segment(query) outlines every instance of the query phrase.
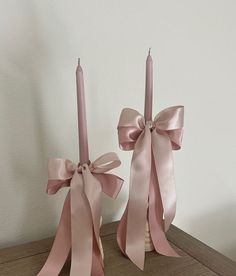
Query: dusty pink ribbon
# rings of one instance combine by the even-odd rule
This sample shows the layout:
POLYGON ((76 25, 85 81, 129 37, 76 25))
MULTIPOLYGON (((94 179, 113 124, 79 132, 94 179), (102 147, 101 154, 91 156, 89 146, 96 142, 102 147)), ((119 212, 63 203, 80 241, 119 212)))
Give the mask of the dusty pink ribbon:
POLYGON ((144 117, 135 110, 126 108, 122 111, 118 126, 119 143, 122 150, 134 150, 131 164, 130 185, 130 192, 127 206, 119 224, 117 238, 119 246, 123 253, 129 257, 140 269, 144 269, 145 251, 145 240, 146 220, 148 219, 151 237, 155 250, 162 255, 173 256, 179 256, 168 242, 165 234, 174 218, 176 210, 176 194, 175 190, 172 149, 176 150, 180 149, 182 140, 184 115, 184 106, 174 106, 163 110, 155 117, 154 121, 145 122, 144 117))
POLYGON ((48 166, 49 179, 47 189, 47 194, 54 194, 63 187, 70 186, 70 190, 67 195, 64 205, 60 221, 52 248, 47 260, 41 271, 38 274, 38 276, 55 276, 59 274, 71 250, 71 265, 70 276, 104 276, 104 269, 103 260, 99 246, 99 237, 101 210, 101 191, 105 192, 109 196, 115 198, 118 194, 124 181, 115 175, 106 173, 108 171, 120 165, 120 161, 118 157, 115 153, 106 153, 89 165, 87 164, 77 165, 66 159, 50 159, 48 166))

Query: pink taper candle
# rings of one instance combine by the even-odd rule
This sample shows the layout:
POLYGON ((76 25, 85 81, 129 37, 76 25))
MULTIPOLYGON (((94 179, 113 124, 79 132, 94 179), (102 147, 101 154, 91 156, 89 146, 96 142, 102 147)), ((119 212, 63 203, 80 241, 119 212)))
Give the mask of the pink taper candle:
POLYGON ((149 49, 149 52, 146 61, 146 77, 145 96, 145 105, 144 116, 146 121, 151 121, 152 119, 152 107, 153 89, 153 65, 152 58, 150 54, 150 50, 152 49, 149 49))
MULTIPOLYGON (((146 76, 145 95, 145 102, 144 117, 146 122, 148 121, 152 121, 152 111, 153 91, 153 63, 152 58, 150 54, 151 49, 149 49, 148 55, 146 61, 146 76)), ((146 221, 145 246, 145 250, 146 252, 153 251, 154 249, 154 247, 151 236, 150 231, 148 219, 146 221)))
POLYGON ((89 162, 88 143, 87 127, 86 116, 85 96, 84 91, 84 85, 83 72, 82 68, 80 64, 80 59, 78 59, 78 64, 76 72, 77 95, 77 99, 78 119, 78 125, 79 141, 80 161, 81 164, 87 163, 89 162))

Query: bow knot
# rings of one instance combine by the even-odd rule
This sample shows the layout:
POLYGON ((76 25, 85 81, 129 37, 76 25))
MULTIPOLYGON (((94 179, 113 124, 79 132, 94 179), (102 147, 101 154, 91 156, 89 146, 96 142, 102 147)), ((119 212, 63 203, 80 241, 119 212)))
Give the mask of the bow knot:
POLYGON ((155 122, 153 121, 148 121, 147 120, 146 125, 150 130, 151 131, 153 131, 156 127, 155 122))
POLYGON ((70 187, 64 205, 57 233, 49 256, 44 266, 37 276, 55 276, 59 274, 71 249, 71 268, 70 275, 74 276, 80 273, 84 276, 104 276, 104 268, 102 255, 100 245, 100 240, 99 233, 101 213, 101 191, 105 192, 109 196, 115 198, 118 194, 124 181, 117 176, 106 172, 121 165, 118 156, 114 153, 107 153, 92 162, 77 165, 71 161, 66 159, 54 158, 49 159, 48 166, 48 177, 47 194, 54 194, 63 187, 70 187))
POLYGON ((130 191, 128 204, 119 224, 117 237, 120 248, 141 270, 144 266, 144 254, 145 232, 146 220, 148 219, 151 237, 156 251, 164 255, 173 256, 177 256, 177 254, 168 243, 165 234, 174 218, 176 207, 176 199, 174 177, 172 150, 176 150, 181 148, 183 130, 184 106, 174 106, 163 110, 156 116, 154 120, 145 122, 144 118, 140 113, 135 110, 127 108, 122 110, 118 126, 118 135, 120 148, 124 150, 134 150, 131 163, 130 186, 130 191))
POLYGON ((76 168, 74 169, 77 170, 78 173, 82 173, 83 170, 87 169, 91 171, 92 171, 92 164, 90 160, 89 161, 88 163, 82 163, 84 164, 78 163, 78 164, 76 168))

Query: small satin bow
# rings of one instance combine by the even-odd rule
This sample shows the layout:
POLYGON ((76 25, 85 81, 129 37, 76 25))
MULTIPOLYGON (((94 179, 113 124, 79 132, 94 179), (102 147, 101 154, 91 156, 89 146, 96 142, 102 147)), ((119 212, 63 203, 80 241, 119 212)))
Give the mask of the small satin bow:
POLYGON ((131 163, 130 186, 130 191, 128 203, 119 225, 118 229, 117 238, 119 246, 123 253, 129 257, 140 269, 144 269, 145 251, 145 230, 147 217, 152 241, 155 249, 158 253, 169 256, 179 256, 168 243, 165 233, 174 219, 176 210, 176 194, 175 189, 172 150, 179 150, 181 146, 183 132, 184 110, 184 106, 174 106, 163 110, 155 117, 154 121, 150 121, 146 122, 143 116, 135 110, 126 108, 122 111, 118 125, 118 135, 120 148, 124 150, 134 150, 131 163))
POLYGON ((101 209, 101 195, 102 191, 114 199, 118 194, 123 184, 123 180, 117 176, 106 172, 121 165, 118 156, 114 153, 107 153, 96 159, 93 163, 87 164, 77 165, 66 159, 49 159, 48 170, 48 174, 49 178, 47 188, 47 194, 54 194, 63 187, 69 186, 70 190, 67 195, 64 205, 60 221, 51 251, 45 264, 37 276, 54 276, 59 275, 71 249, 71 266, 70 275, 75 276, 79 275, 84 276, 104 276, 104 269, 103 260, 99 244, 99 240, 101 209))

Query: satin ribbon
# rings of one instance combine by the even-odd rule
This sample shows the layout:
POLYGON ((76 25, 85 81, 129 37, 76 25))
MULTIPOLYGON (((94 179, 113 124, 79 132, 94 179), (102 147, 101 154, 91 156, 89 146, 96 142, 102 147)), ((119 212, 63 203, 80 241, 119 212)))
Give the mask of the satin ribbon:
POLYGON ((60 221, 52 248, 45 264, 37 276, 55 276, 59 274, 71 250, 71 265, 70 276, 104 276, 104 266, 99 243, 99 238, 101 210, 101 193, 102 191, 112 198, 116 198, 124 181, 115 175, 106 173, 108 171, 119 166, 121 162, 115 153, 108 153, 96 159, 93 163, 87 164, 77 165, 66 159, 49 159, 48 169, 49 181, 48 179, 47 194, 54 194, 63 187, 71 187, 66 197, 60 221))
POLYGON ((134 150, 131 163, 130 186, 130 190, 129 199, 124 213, 118 226, 117 239, 119 246, 123 253, 129 257, 139 268, 143 270, 145 258, 145 239, 146 221, 148 220, 152 241, 156 252, 168 256, 179 256, 168 242, 165 234, 174 219, 176 210, 176 193, 175 189, 172 150, 177 150, 181 148, 183 131, 184 111, 184 106, 174 106, 163 110, 155 117, 154 121, 150 121, 146 122, 143 116, 135 110, 126 108, 122 111, 118 126, 119 147, 124 150, 134 150))

